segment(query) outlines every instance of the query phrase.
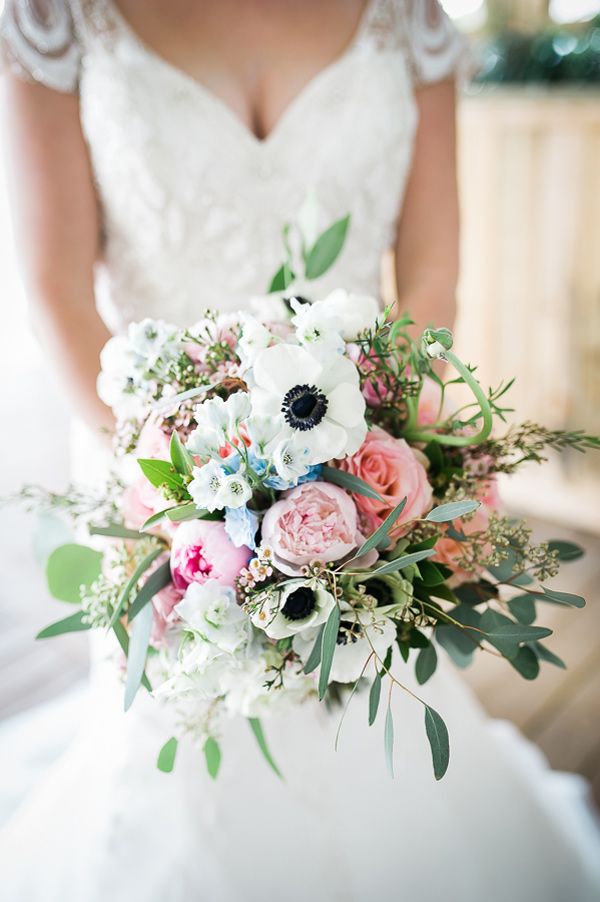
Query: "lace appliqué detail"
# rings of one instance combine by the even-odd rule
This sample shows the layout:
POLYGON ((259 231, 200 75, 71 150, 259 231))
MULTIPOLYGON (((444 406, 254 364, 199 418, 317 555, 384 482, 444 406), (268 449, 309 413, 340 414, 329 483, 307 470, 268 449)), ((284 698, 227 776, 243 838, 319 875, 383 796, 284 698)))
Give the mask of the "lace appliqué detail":
POLYGON ((80 48, 75 35, 70 6, 65 0, 6 0, 0 24, 0 60, 20 77, 41 83, 60 92, 74 92, 77 88, 81 56, 80 48))

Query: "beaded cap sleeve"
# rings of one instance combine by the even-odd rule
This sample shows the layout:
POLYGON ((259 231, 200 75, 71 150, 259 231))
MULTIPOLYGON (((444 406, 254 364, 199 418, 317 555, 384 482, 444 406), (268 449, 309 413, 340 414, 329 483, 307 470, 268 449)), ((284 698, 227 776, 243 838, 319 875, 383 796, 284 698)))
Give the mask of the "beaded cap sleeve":
POLYGON ((77 90, 81 57, 80 47, 75 33, 70 4, 65 0, 6 0, 0 23, 0 60, 3 69, 8 69, 26 80, 38 82, 61 92, 73 92, 77 90))
POLYGON ((419 84, 432 83, 447 78, 458 71, 463 71, 465 59, 469 63, 470 59, 466 40, 455 27, 437 0, 402 0, 405 10, 408 48, 407 49, 412 64, 414 80, 419 84))

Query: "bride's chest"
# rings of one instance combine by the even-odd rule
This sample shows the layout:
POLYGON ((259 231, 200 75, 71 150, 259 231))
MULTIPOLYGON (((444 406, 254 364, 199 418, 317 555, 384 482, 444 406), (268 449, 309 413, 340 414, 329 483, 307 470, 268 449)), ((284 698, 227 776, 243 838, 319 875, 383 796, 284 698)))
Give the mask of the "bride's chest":
POLYGON ((260 140, 223 101, 188 76, 129 42, 120 42, 109 53, 89 54, 80 81, 81 115, 100 194, 108 216, 117 222, 148 210, 167 215, 199 215, 203 207, 256 212, 273 210, 274 203, 292 211, 310 189, 322 196, 343 195, 347 206, 362 195, 380 196, 384 208, 386 196, 399 194, 412 146, 416 117, 415 105, 405 59, 399 51, 368 52, 363 47, 331 64, 307 84, 287 107, 266 139, 260 140))

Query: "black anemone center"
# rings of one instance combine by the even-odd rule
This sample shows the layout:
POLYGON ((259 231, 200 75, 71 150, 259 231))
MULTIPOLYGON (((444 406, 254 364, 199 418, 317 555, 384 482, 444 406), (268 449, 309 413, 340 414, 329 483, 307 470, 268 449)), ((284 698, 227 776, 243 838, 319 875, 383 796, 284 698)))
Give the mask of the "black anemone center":
POLYGON ((393 592, 389 585, 384 580, 375 578, 367 581, 365 585, 368 594, 376 599, 378 605, 387 605, 394 602, 394 597, 393 592))
POLYGON ((313 590, 304 586, 296 589, 287 596, 286 601, 280 612, 289 620, 302 620, 309 616, 313 611, 316 605, 316 602, 313 590))
POLYGON ((356 621, 341 621, 336 642, 339 645, 347 645, 357 642, 362 635, 362 629, 360 624, 356 621))
POLYGON ((328 404, 326 396, 315 385, 295 385, 285 396, 281 408, 287 422, 292 428, 305 431, 313 428, 321 422, 327 410, 328 404))

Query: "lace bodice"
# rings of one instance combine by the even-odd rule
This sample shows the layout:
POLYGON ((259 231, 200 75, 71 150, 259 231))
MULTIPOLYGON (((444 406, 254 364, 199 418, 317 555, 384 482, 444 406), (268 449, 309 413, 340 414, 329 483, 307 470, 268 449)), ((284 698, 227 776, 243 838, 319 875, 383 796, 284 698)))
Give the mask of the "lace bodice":
POLYGON ((282 259, 282 224, 295 219, 307 195, 317 196, 323 226, 350 212, 353 220, 348 241, 336 267, 310 288, 314 297, 342 282, 358 292, 378 293, 381 254, 392 244, 410 164, 416 125, 415 84, 444 78, 457 66, 464 44, 435 0, 369 0, 351 46, 303 88, 266 139, 257 139, 226 105, 208 90, 143 44, 110 0, 7 0, 1 28, 3 55, 16 72, 60 91, 79 91, 81 122, 89 148, 103 215, 104 259, 98 270, 98 302, 105 319, 114 331, 143 316, 161 316, 177 322, 191 321, 206 306, 235 310, 251 295, 262 294, 282 259))

